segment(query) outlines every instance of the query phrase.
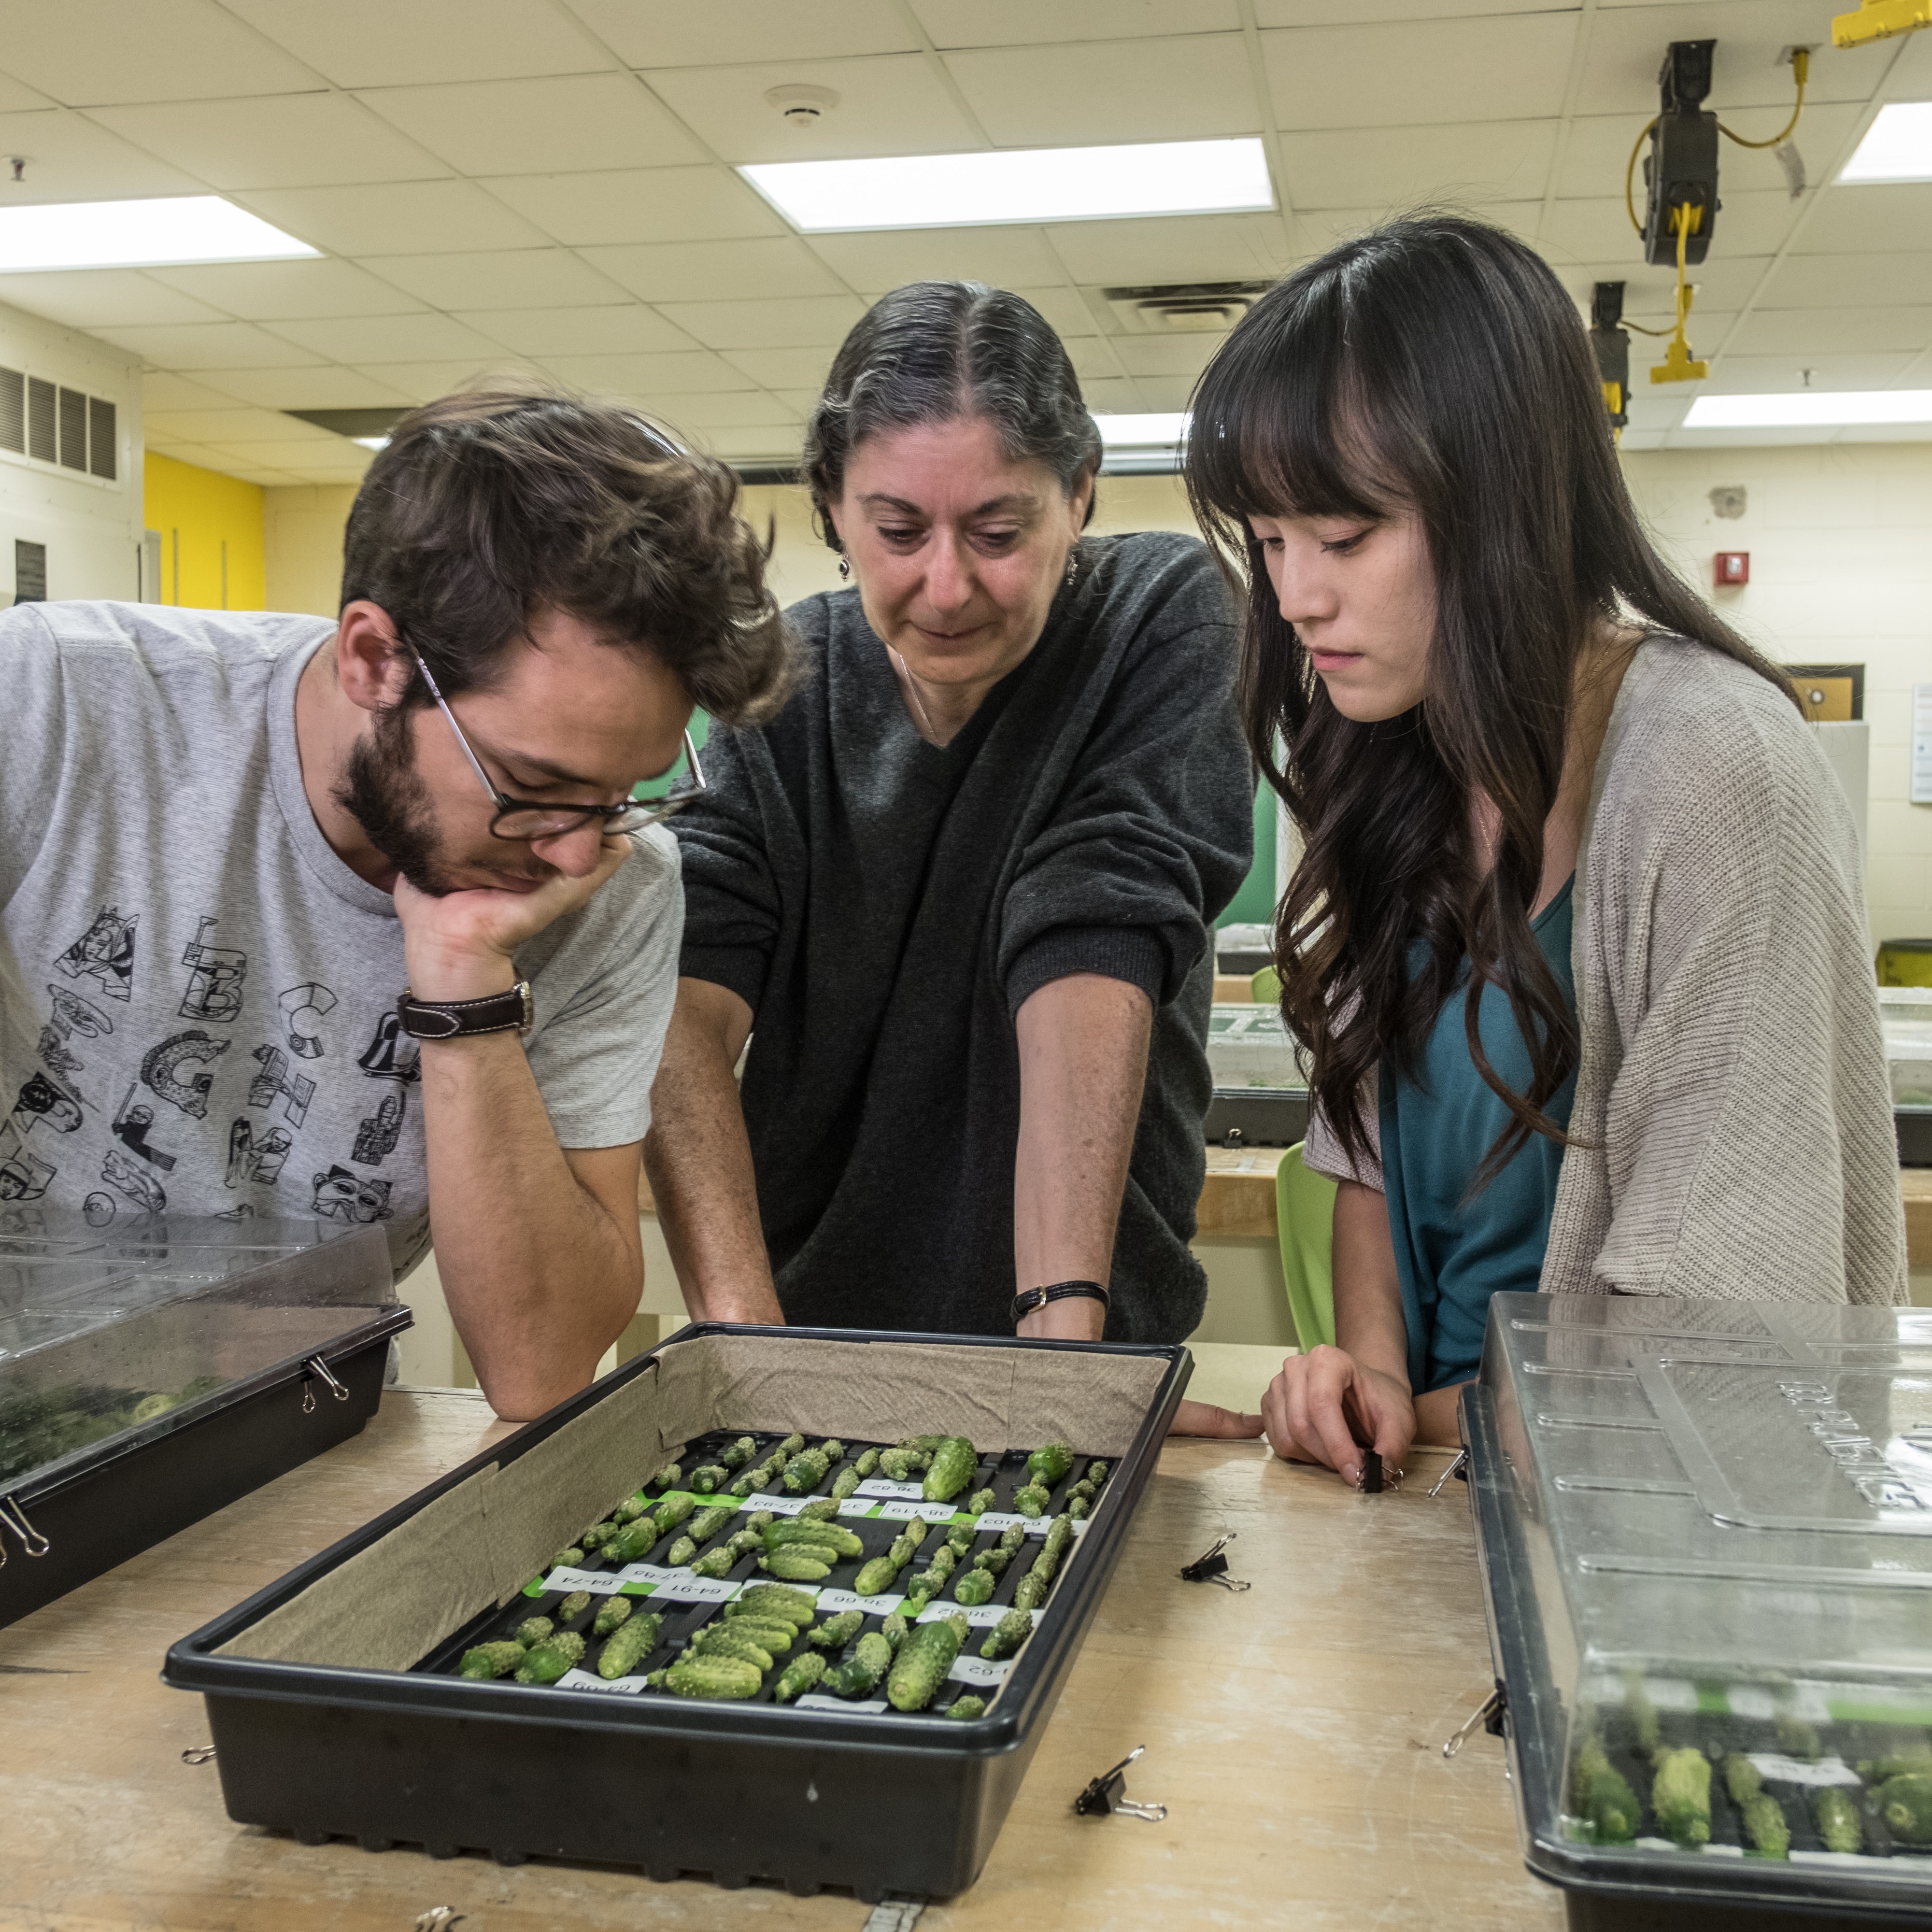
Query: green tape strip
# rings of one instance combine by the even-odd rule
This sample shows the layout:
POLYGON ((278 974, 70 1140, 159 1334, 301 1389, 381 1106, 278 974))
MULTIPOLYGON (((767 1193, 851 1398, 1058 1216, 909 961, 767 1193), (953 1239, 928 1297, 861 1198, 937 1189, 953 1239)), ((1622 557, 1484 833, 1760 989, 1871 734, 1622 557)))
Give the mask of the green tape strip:
POLYGON ((1695 1686, 1696 1708, 1700 1713, 1717 1715, 1730 1714, 1730 1707, 1726 1689, 1723 1684, 1708 1680, 1700 1680, 1695 1686))

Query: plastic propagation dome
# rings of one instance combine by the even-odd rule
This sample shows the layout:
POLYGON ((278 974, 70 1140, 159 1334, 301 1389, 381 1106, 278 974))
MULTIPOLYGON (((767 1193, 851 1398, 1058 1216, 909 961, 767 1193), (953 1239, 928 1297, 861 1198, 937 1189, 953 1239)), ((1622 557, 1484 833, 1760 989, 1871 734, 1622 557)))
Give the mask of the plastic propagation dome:
POLYGON ((1466 1405, 1472 1488, 1529 1863, 1539 1874, 1588 1894, 1913 1918, 1932 1915, 1932 1310, 1501 1294, 1492 1302, 1484 1367, 1466 1405))

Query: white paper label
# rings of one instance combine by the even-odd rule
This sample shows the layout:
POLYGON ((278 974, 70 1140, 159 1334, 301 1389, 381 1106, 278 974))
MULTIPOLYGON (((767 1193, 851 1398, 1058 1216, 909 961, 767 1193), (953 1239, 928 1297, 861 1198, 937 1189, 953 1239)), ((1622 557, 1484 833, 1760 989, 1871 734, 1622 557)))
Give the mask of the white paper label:
POLYGON ((882 1617, 894 1614, 906 1600, 902 1594, 860 1595, 848 1591, 829 1588, 820 1592, 817 1606, 822 1613, 835 1614, 852 1610, 882 1617))
POLYGON ((574 1666, 556 1682, 555 1688, 629 1696, 640 1695, 647 1688, 643 1676, 608 1680, 574 1666))
POLYGON ((874 1500, 858 1495, 842 1500, 838 1514, 840 1518, 871 1519, 879 1506, 874 1500))
MULTIPOLYGON (((936 1601, 929 1604, 916 1620, 922 1623, 949 1619, 955 1615, 964 1615, 970 1628, 985 1629, 997 1625, 1010 1612, 1011 1606, 991 1603, 978 1606, 966 1606, 954 1601, 936 1601)), ((1038 1611, 1030 1613, 1036 1622, 1038 1611)))
POLYGON ((568 1594, 581 1591, 596 1594, 618 1594, 627 1578, 625 1572, 592 1571, 570 1568, 558 1568, 550 1571, 543 1580, 545 1590, 568 1594))
POLYGON ((622 1582, 641 1583, 654 1586, 686 1573, 644 1562, 637 1562, 626 1566, 617 1574, 622 1582))
POLYGON ((740 1584, 724 1580, 693 1576, 688 1573, 676 1572, 668 1580, 658 1584, 652 1593, 652 1603, 722 1603, 730 1600, 739 1594, 740 1584))
POLYGON ((934 1501, 891 1501, 881 1505, 878 1514, 881 1519, 910 1520, 922 1519, 928 1522, 950 1522, 954 1513, 950 1504, 934 1501))
POLYGON ((982 1514, 977 1520, 977 1528, 982 1532, 1002 1532, 1010 1528, 1026 1523, 1029 1520, 1016 1514, 989 1512, 982 1514))
POLYGON ((918 1483, 896 1481, 881 1478, 874 1478, 861 1481, 854 1493, 880 1498, 921 1498, 923 1494, 922 1485, 918 1483))
POLYGON ((1856 1786, 1860 1781, 1856 1772, 1836 1757, 1827 1758, 1814 1764, 1775 1754, 1750 1753, 1749 1760, 1764 1779, 1808 1786, 1856 1786))
POLYGON ((996 1687, 1004 1682, 1012 1668, 1012 1660, 995 1661, 963 1654, 956 1658, 947 1674, 950 1679, 976 1686, 996 1687))
POLYGON ((1044 1539, 1051 1527, 1051 1519, 1043 1516, 1038 1519, 1026 1520, 1026 1535, 1028 1539, 1034 1540, 1044 1539))
POLYGON ((831 1696, 808 1694, 797 1698, 795 1708, 849 1713, 883 1714, 890 1708, 886 1701, 850 1701, 831 1696))
POLYGON ((813 1499, 811 1496, 755 1496, 741 1500, 740 1508, 747 1512, 760 1510, 767 1510, 778 1516, 794 1516, 800 1514, 813 1499))

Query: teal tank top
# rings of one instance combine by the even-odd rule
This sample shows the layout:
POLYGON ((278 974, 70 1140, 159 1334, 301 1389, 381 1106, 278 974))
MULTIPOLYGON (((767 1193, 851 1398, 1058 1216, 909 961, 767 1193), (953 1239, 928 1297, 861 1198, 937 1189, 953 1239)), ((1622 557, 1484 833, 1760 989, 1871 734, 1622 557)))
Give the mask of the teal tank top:
MULTIPOLYGON (((1468 1196, 1475 1170, 1511 1119, 1508 1108, 1477 1072, 1466 1040, 1466 973, 1462 984, 1441 1009, 1413 1077, 1400 1076, 1384 1061, 1378 1086, 1381 1146, 1387 1204, 1402 1298, 1411 1389, 1421 1394, 1469 1378, 1480 1365, 1490 1297, 1499 1292, 1536 1292, 1546 1248, 1564 1150, 1540 1135, 1534 1136, 1478 1195, 1468 1196)), ((1526 1090, 1531 1076, 1528 1050, 1502 992, 1485 985, 1479 1012, 1479 1034, 1492 1068, 1514 1090, 1526 1090)), ((1571 959, 1573 878, 1532 923, 1532 928, 1574 1017, 1575 1001, 1571 959)), ((1566 1130, 1574 1096, 1574 1071, 1544 1110, 1566 1130)))

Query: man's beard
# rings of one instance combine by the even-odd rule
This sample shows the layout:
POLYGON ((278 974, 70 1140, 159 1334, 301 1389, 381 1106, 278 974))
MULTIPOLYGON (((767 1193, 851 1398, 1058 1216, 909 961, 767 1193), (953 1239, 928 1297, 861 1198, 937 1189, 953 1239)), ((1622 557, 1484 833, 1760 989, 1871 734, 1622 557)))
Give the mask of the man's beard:
POLYGON ((415 888, 429 896, 442 897, 460 889, 440 866, 438 839, 428 791, 412 766, 406 716, 393 708, 376 713, 373 732, 354 743, 333 794, 335 802, 358 822, 371 843, 415 888))

